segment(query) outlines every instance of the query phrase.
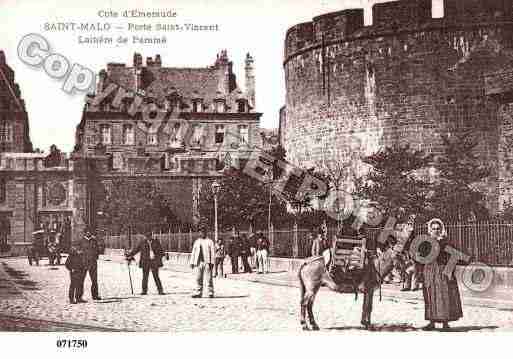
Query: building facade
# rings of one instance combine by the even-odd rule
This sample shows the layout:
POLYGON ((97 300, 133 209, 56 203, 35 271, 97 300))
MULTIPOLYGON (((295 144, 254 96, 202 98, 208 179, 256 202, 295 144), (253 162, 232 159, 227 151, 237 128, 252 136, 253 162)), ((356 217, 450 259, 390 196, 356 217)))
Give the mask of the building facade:
POLYGON ((0 69, 8 69, 1 75, 9 80, 0 86, 0 100, 10 99, 9 108, 14 114, 1 118, 0 125, 7 119, 14 124, 6 150, 0 151, 0 216, 5 219, 11 241, 29 242, 34 229, 41 223, 53 224, 71 221, 73 235, 78 235, 86 225, 96 226, 98 211, 93 187, 101 184, 109 191, 115 178, 122 178, 153 181, 171 206, 172 211, 182 223, 195 223, 198 219, 199 191, 204 184, 220 176, 225 166, 236 166, 247 159, 255 147, 260 147, 262 142, 259 126, 261 114, 255 111, 254 59, 248 54, 245 61, 246 89, 242 91, 232 70, 233 65, 225 49, 219 53, 213 65, 202 68, 183 68, 163 67, 161 57, 147 58, 144 65, 140 54, 135 54, 131 66, 111 62, 99 73, 96 93, 88 95, 81 120, 76 129, 76 145, 69 159, 54 148, 50 154, 31 153, 27 117, 23 107, 16 108, 16 100, 23 106, 12 70, 5 64, 5 58, 0 56, 0 69))
POLYGON ((506 198, 511 197, 511 144, 513 108, 513 3, 506 0, 444 0, 444 18, 432 18, 430 0, 403 0, 374 5, 372 10, 373 24, 365 27, 363 9, 354 9, 320 15, 311 21, 293 26, 286 32, 284 66, 286 85, 286 105, 280 112, 280 138, 289 158, 293 163, 305 166, 315 166, 327 159, 344 161, 370 154, 386 146, 409 143, 412 147, 437 155, 443 150, 441 136, 470 132, 479 142, 478 152, 483 163, 494 164, 494 174, 484 186, 488 191, 489 202, 492 210, 500 210, 506 198))
POLYGON ((15 76, 14 72, 7 63, 4 52, 0 50, 0 152, 30 152, 32 148, 29 135, 29 126, 27 113, 25 107, 25 103, 22 97, 19 86, 15 81, 15 76))

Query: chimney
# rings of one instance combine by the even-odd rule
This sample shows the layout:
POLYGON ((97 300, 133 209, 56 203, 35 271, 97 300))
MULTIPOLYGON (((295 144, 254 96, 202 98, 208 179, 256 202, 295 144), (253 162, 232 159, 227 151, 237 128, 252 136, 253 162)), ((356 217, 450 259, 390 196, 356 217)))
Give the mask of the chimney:
POLYGON ((252 56, 247 52, 245 63, 245 79, 246 93, 251 107, 254 108, 256 107, 255 100, 255 85, 254 60, 252 56))
POLYGON ((103 68, 99 73, 97 85, 96 90, 96 94, 100 94, 103 90, 105 85, 105 81, 107 77, 107 73, 103 68))
POLYGON ((0 65, 5 65, 6 63, 5 53, 1 50, 0 51, 0 65))
POLYGON ((222 50, 217 56, 216 63, 215 61, 215 66, 218 78, 218 91, 224 95, 228 95, 231 90, 231 86, 230 86, 233 75, 232 66, 232 62, 230 62, 228 57, 227 50, 222 50))
POLYGON ((138 53, 134 53, 133 62, 133 67, 141 67, 142 65, 142 56, 138 53))

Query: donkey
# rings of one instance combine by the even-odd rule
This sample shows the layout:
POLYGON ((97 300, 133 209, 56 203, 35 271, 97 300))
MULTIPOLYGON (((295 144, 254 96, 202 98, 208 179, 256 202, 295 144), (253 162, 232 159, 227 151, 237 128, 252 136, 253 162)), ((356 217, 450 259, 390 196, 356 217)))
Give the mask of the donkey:
POLYGON ((326 265, 324 257, 315 257, 308 260, 300 266, 298 273, 300 285, 300 323, 303 330, 309 330, 306 320, 306 313, 308 312, 309 323, 312 330, 320 330, 313 316, 313 306, 316 295, 321 287, 325 286, 334 291, 341 293, 355 293, 355 285, 358 291, 364 294, 361 322, 365 329, 371 328, 371 316, 374 290, 381 284, 383 279, 394 269, 394 261, 403 250, 405 242, 409 238, 413 231, 413 223, 414 217, 410 217, 410 221, 404 224, 400 229, 394 230, 394 236, 397 240, 397 244, 384 251, 381 255, 367 256, 363 270, 358 272, 353 278, 352 283, 342 284, 337 284, 327 271, 326 265))

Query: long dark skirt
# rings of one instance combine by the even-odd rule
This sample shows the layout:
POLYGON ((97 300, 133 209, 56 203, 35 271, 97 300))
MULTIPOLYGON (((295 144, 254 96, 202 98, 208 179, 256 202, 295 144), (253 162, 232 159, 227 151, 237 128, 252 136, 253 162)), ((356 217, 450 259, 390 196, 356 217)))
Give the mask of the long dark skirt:
POLYGON ((456 279, 449 279, 443 272, 445 266, 436 262, 424 265, 424 286, 423 291, 425 306, 425 319, 434 322, 444 322, 455 321, 463 317, 460 295, 456 279))

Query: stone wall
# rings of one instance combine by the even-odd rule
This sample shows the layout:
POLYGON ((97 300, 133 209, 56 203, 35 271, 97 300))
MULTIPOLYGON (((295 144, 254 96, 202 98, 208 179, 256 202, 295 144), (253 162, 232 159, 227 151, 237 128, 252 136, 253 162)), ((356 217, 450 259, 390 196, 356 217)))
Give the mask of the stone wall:
MULTIPOLYGON (((376 5, 373 9, 374 25, 368 27, 352 28, 353 32, 341 30, 341 24, 360 24, 354 19, 364 15, 354 10, 337 13, 329 28, 319 25, 321 17, 314 18, 313 22, 296 25, 287 32, 285 43, 286 108, 280 132, 289 160, 303 166, 312 166, 327 158, 346 158, 352 154, 370 154, 383 147, 398 143, 408 143, 414 148, 437 154, 442 151, 440 134, 452 134, 473 131, 480 141, 478 151, 484 163, 496 163, 498 150, 498 112, 502 102, 489 94, 487 80, 490 76, 504 77, 513 58, 513 12, 507 3, 481 1, 481 6, 459 8, 451 0, 445 3, 447 17, 440 19, 431 19, 431 1, 418 0, 393 2, 376 5), (462 16, 471 13, 474 17, 462 16)), ((497 203, 497 185, 489 185, 492 202, 497 203)), ((513 91, 513 86, 507 85, 499 91, 505 93, 513 91)))

